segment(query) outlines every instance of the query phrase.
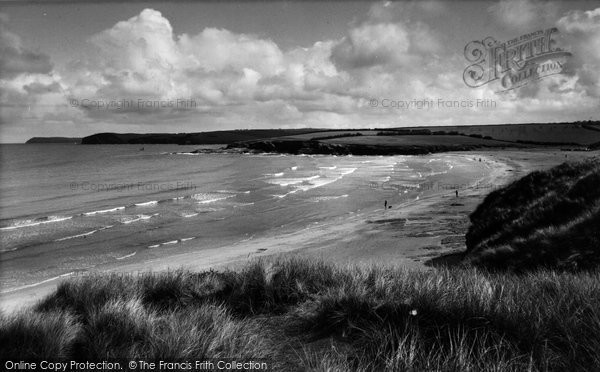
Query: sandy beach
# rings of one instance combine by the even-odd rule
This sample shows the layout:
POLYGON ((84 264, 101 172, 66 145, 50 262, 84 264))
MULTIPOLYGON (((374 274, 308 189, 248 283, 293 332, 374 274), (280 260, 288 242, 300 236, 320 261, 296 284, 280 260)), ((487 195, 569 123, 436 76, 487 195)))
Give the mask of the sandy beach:
MULTIPOLYGON (((545 169, 565 161, 594 155, 594 153, 569 153, 566 157, 562 151, 494 151, 453 153, 483 166, 484 172, 463 184, 457 185, 458 197, 451 185, 451 174, 449 174, 447 186, 433 189, 426 196, 384 209, 383 204, 379 208, 310 225, 303 229, 251 239, 245 239, 226 247, 206 248, 191 252, 177 253, 151 260, 124 263, 116 267, 99 267, 92 272, 122 273, 133 274, 144 271, 158 272, 182 268, 194 270, 234 268, 256 258, 282 254, 291 254, 319 258, 341 264, 393 264, 427 271, 444 260, 439 257, 448 257, 465 249, 464 235, 469 225, 468 216, 488 193, 534 170, 545 169)), ((10 312, 25 306, 29 306, 55 289, 60 282, 74 275, 65 275, 32 285, 20 287, 2 294, 0 300, 3 311, 10 312)), ((75 275, 87 275, 87 271, 75 275)))

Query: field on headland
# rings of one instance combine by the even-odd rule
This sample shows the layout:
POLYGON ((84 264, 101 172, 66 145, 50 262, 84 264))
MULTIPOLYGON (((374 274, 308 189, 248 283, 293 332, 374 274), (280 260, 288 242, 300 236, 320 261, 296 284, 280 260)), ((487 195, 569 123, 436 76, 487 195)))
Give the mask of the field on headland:
POLYGON ((497 140, 515 142, 519 141, 543 143, 575 143, 586 145, 596 143, 600 141, 600 123, 590 121, 570 124, 555 123, 537 124, 495 125, 477 126, 475 125, 439 127, 424 127, 422 128, 433 130, 457 131, 468 135, 475 135, 488 136, 497 140))
POLYGON ((523 124, 490 126, 424 127, 368 130, 356 130, 302 133, 262 139, 230 143, 228 149, 241 149, 248 151, 300 154, 369 155, 391 155, 404 154, 409 155, 456 151, 466 151, 499 148, 509 149, 528 148, 542 148, 550 146, 562 146, 566 149, 586 150, 599 148, 600 140, 600 126, 589 121, 589 123, 541 124, 523 124))
MULTIPOLYGON (((471 135, 475 138, 482 138, 486 137, 498 141, 507 142, 562 143, 577 143, 583 145, 589 145, 600 141, 600 123, 596 122, 574 123, 517 124, 505 125, 473 125, 405 127, 365 130, 335 130, 321 133, 315 132, 285 135, 286 138, 307 140, 339 136, 344 137, 358 133, 364 136, 372 136, 382 133, 403 135, 404 141, 408 141, 412 138, 416 140, 415 134, 428 131, 435 136, 452 134, 452 136, 461 135, 466 137, 471 135), (414 132, 413 136, 405 134, 410 132, 414 132)), ((425 137, 429 139, 438 137, 425 137)))

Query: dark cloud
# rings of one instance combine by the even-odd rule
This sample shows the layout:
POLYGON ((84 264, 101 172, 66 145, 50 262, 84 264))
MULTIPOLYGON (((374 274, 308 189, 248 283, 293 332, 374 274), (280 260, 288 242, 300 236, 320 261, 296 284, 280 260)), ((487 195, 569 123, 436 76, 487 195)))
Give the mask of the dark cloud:
POLYGON ((57 82, 53 82, 50 84, 45 84, 36 82, 26 85, 24 85, 23 88, 28 94, 36 94, 53 93, 57 93, 61 92, 61 87, 57 82))

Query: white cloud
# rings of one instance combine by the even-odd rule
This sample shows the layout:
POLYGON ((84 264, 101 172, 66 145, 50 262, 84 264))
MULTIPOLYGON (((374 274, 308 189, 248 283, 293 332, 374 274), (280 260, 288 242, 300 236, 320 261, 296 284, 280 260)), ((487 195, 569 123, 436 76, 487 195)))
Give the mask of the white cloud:
POLYGON ((64 101, 64 88, 60 81, 60 77, 53 72, 53 67, 49 57, 43 53, 26 48, 20 37, 7 29, 9 20, 8 16, 0 13, 0 122, 5 126, 23 121, 38 122, 45 119, 53 120, 67 118, 65 112, 67 108, 64 101))
POLYGON ((583 11, 578 10, 570 12, 558 21, 558 25, 563 28, 563 30, 569 33, 596 33, 600 32, 600 8, 596 8, 595 10, 583 11))
POLYGON ((359 68, 370 67, 378 65, 401 65, 407 62, 408 58, 408 51, 410 44, 408 34, 402 25, 391 23, 382 23, 378 24, 366 24, 350 30, 349 35, 340 43, 333 48, 333 59, 340 65, 345 68, 359 68))
POLYGON ((44 74, 49 73, 52 69, 52 65, 48 56, 42 53, 25 48, 19 36, 11 32, 7 29, 8 17, 0 12, 0 70, 4 77, 12 77, 26 73, 37 73, 44 74))
POLYGON ((229 69, 240 70, 247 67, 259 72, 265 76, 277 75, 282 72, 283 53, 273 41, 259 39, 253 36, 233 33, 227 30, 208 28, 199 34, 191 37, 185 34, 181 36, 179 41, 180 51, 187 60, 187 67, 191 69, 199 68, 209 72, 217 72, 229 69))
POLYGON ((558 9, 557 3, 553 1, 533 0, 501 0, 492 5, 488 9, 496 22, 506 27, 522 30, 529 29, 533 30, 539 27, 546 27, 551 22, 555 22, 558 9))
POLYGON ((567 14, 558 20, 557 25, 563 34, 564 38, 563 42, 571 52, 572 56, 569 60, 567 67, 567 73, 573 76, 578 76, 577 85, 586 91, 592 96, 596 97, 600 97, 600 7, 594 10, 584 11, 572 11, 567 14))

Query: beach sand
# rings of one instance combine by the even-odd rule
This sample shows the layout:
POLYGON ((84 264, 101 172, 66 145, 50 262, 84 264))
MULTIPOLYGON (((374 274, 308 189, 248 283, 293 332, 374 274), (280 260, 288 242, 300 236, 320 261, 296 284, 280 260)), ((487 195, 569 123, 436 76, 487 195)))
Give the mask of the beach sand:
MULTIPOLYGON (((457 197, 454 189, 438 189, 419 199, 406 202, 385 210, 382 203, 381 208, 355 215, 339 220, 311 225, 302 230, 241 241, 226 248, 213 248, 177 254, 164 258, 141 262, 134 262, 114 267, 100 268, 99 272, 118 273, 134 273, 148 271, 148 267, 157 272, 182 268, 192 270, 236 268, 252 259, 281 254, 291 254, 306 257, 313 257, 341 264, 392 264, 417 269, 431 269, 436 266, 452 263, 465 248, 464 236, 469 226, 469 215, 488 193, 509 183, 534 170, 546 169, 568 160, 577 160, 598 154, 581 152, 567 154, 559 151, 512 151, 500 150, 496 151, 468 152, 455 153, 478 162, 480 158, 487 171, 460 188, 457 197)), ((1 295, 0 302, 3 311, 10 312, 25 306, 29 306, 53 291, 59 283, 73 275, 51 279, 33 286, 22 287, 1 295)))

